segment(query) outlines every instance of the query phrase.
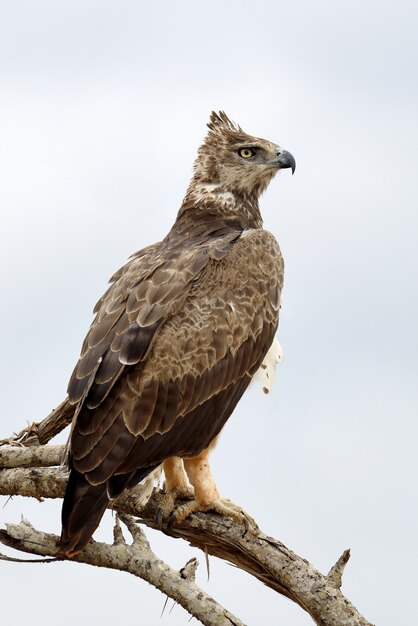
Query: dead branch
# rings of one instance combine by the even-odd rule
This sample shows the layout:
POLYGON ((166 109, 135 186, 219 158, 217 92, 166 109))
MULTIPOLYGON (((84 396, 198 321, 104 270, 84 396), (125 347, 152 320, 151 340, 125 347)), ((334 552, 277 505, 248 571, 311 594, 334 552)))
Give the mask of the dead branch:
POLYGON ((49 445, 47 446, 13 447, 0 447, 0 468, 48 467, 57 466, 61 464, 65 446, 59 445, 49 445))
POLYGON ((67 426, 72 422, 75 410, 75 406, 70 404, 67 397, 59 406, 52 410, 48 416, 40 422, 33 422, 19 432, 8 438, 0 440, 0 446, 6 445, 27 446, 34 446, 43 445, 47 443, 67 426))
MULTIPOLYGON (((246 571, 273 589, 291 599, 308 612, 316 623, 322 626, 372 626, 341 593, 339 588, 344 566, 348 559, 348 553, 344 553, 327 576, 320 573, 309 563, 291 551, 279 541, 253 529, 244 534, 243 526, 216 514, 200 513, 191 516, 179 526, 175 526, 168 531, 169 535, 187 540, 193 546, 229 562, 246 571)), ((67 474, 60 468, 50 467, 24 467, 28 460, 27 449, 10 447, 2 450, 3 467, 0 471, 0 495, 21 495, 39 498, 61 498, 64 492, 67 474), (13 461, 7 460, 9 451, 13 451, 13 461), (12 462, 16 467, 9 467, 12 462)), ((143 510, 138 509, 136 493, 134 489, 113 503, 113 509, 123 516, 129 515, 137 517, 149 527, 156 528, 155 513, 162 494, 155 493, 143 510)), ((39 465, 51 459, 52 452, 48 451, 49 445, 39 448, 36 460, 39 465)), ((97 543, 89 545, 78 557, 91 564, 97 543)), ((3 531, 0 540, 6 543, 10 526, 3 531)), ((54 446, 56 458, 60 457, 58 446, 54 446)), ((39 554, 29 549, 26 551, 39 554)))
MULTIPOLYGON (((153 553, 143 532, 129 515, 121 518, 129 530, 133 540, 130 545, 118 540, 112 545, 100 542, 92 542, 81 552, 70 560, 77 562, 127 572, 148 582, 181 605, 192 615, 207 626, 232 626, 245 626, 242 622, 217 603, 214 599, 197 586, 192 576, 186 577, 163 562, 153 553)), ((40 555, 60 558, 59 547, 59 537, 36 530, 27 520, 23 520, 18 524, 6 524, 6 530, 0 530, 0 541, 6 545, 20 551, 40 555)))

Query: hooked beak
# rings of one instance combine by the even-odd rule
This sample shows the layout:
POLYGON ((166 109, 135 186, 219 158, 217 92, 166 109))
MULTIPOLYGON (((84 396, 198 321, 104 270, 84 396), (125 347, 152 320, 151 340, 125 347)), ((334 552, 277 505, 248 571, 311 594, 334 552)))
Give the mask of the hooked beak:
POLYGON ((295 159, 291 153, 285 150, 279 149, 277 153, 277 157, 274 161, 274 164, 281 169, 291 168, 293 176, 295 171, 296 165, 295 159))

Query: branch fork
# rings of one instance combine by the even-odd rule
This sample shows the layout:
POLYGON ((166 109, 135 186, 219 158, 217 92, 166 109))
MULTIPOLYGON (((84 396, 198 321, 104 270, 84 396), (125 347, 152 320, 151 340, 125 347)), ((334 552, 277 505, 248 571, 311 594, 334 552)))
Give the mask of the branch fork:
MULTIPOLYGON (((315 623, 325 626, 372 626, 340 592, 343 572, 350 556, 349 549, 344 552, 326 576, 317 571, 311 564, 288 549, 283 543, 253 528, 243 536, 242 525, 216 514, 199 513, 192 515, 179 525, 175 524, 166 533, 175 538, 182 538, 208 555, 216 556, 244 570, 271 588, 295 602, 310 614, 315 623)), ((138 508, 138 496, 134 489, 120 497, 111 507, 117 513, 112 544, 91 541, 87 547, 70 560, 92 565, 125 571, 144 579, 181 605, 206 626, 245 626, 241 622, 195 584, 195 578, 198 562, 194 557, 178 571, 168 566, 153 553, 144 532, 135 519, 152 528, 157 528, 156 513, 163 495, 158 492, 154 493, 144 508, 138 508), (131 545, 125 541, 120 523, 124 524, 132 538, 131 545)), ((19 495, 38 498, 63 498, 68 474, 60 467, 64 446, 43 445, 70 422, 75 409, 66 400, 41 423, 33 424, 13 437, 0 441, 0 495, 10 496, 19 495)), ((62 558, 59 551, 59 537, 36 530, 26 519, 17 524, 7 524, 5 530, 0 530, 0 543, 20 551, 57 560, 62 558)), ((22 560, 0 555, 0 559, 18 561, 22 560)))

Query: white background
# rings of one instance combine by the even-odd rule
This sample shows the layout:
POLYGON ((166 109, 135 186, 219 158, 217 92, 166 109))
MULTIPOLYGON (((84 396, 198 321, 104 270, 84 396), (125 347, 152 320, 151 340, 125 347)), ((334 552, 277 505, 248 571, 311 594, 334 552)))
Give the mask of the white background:
MULTIPOLYGON (((382 626, 416 623, 417 493, 417 196, 417 3, 410 1, 189 1, 166 2, 52 1, 0 3, 1 398, 1 437, 47 415, 65 396, 66 385, 91 319, 91 310, 113 272, 136 250, 163 237, 171 226, 190 178, 192 164, 211 110, 223 109, 248 132, 275 141, 293 153, 298 164, 294 178, 285 170, 273 181, 261 204, 266 227, 278 237, 287 265, 279 338, 286 352, 272 395, 266 399, 255 387, 248 392, 229 421, 211 461, 220 491, 253 514, 262 527, 326 573, 345 548, 353 550, 342 589, 369 621, 382 626)), ((2 562, 0 569, 2 623, 56 625, 90 624, 187 625, 189 617, 178 605, 160 617, 165 598, 143 582, 126 575, 75 564, 21 565, 2 562)), ((249 625, 301 626, 312 622, 301 609, 230 566, 211 559, 211 580, 207 583, 203 555, 180 541, 149 533, 155 552, 178 569, 194 554, 202 561, 197 582, 249 625)), ((38 527, 59 534, 59 503, 1 499, 0 522, 17 521, 22 513, 38 527)), ((96 537, 111 539, 109 514, 96 537)))

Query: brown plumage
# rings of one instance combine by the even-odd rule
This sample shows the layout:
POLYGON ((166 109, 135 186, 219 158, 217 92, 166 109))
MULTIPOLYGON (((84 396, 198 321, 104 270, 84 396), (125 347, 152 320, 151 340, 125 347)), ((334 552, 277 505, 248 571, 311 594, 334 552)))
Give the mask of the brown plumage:
MULTIPOLYGON (((250 136, 221 113, 211 115, 208 135, 199 150, 192 179, 174 225, 164 240, 139 251, 111 278, 111 285, 94 309, 96 316, 83 344, 80 358, 71 377, 68 390, 70 401, 78 405, 70 442, 70 475, 62 511, 62 546, 66 554, 73 554, 86 545, 97 526, 109 501, 147 476, 154 468, 172 457, 200 459, 224 425, 261 363, 273 340, 277 328, 280 296, 283 282, 283 262, 278 245, 273 236, 263 229, 257 199, 279 168, 295 167, 293 156, 270 142, 250 136)), ((186 469, 193 466, 189 459, 186 469)))

